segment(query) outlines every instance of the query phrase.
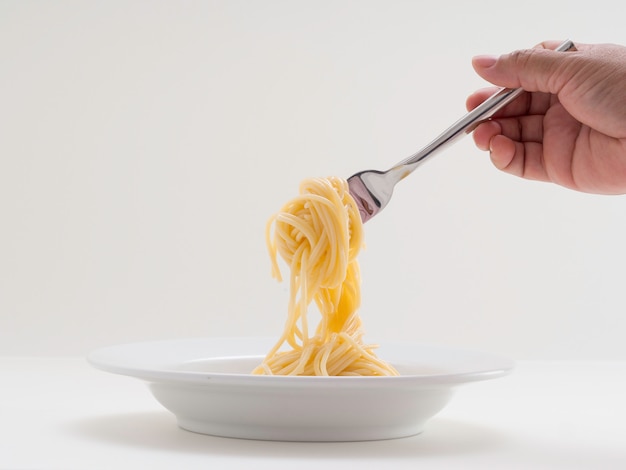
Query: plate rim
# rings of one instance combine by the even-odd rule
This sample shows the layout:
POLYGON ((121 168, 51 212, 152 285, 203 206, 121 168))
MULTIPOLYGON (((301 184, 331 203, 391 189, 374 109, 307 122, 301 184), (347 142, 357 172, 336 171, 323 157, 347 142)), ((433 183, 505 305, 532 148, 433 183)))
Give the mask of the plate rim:
MULTIPOLYGON (((512 359, 479 350, 406 340, 381 342, 388 347, 406 347, 421 348, 432 351, 444 351, 449 354, 470 354, 492 361, 492 365, 475 370, 455 373, 447 372, 428 374, 410 374, 386 377, 331 377, 309 376, 275 376, 231 373, 181 370, 176 368, 176 363, 159 367, 125 365, 110 359, 110 354, 137 347, 146 349, 171 346, 182 343, 229 342, 267 342, 271 345, 277 338, 261 337, 197 337, 193 338, 167 339, 120 343, 95 349, 86 356, 87 362, 95 368, 106 372, 138 378, 152 382, 209 383, 223 383, 265 386, 269 385, 278 386, 326 386, 331 383, 335 386, 384 387, 393 386, 449 386, 478 381, 493 379, 507 375, 515 369, 515 363, 512 359)), ((248 354, 232 355, 225 354, 217 356, 188 358, 183 362, 228 357, 249 357, 257 354, 248 354)), ((263 357, 264 353, 258 353, 259 359, 263 357)))

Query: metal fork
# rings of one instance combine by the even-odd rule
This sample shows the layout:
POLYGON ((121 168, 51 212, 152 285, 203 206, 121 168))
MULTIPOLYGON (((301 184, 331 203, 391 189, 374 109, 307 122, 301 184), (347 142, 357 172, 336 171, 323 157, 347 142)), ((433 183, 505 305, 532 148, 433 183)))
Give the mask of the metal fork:
MULTIPOLYGON (((410 174, 422 163, 427 159, 455 142, 461 137, 471 132, 481 123, 492 117, 495 113, 515 99, 524 91, 520 88, 513 89, 507 88, 502 88, 474 109, 457 121, 426 146, 411 156, 405 159, 386 171, 370 170, 359 172, 348 178, 349 191, 356 202, 363 222, 366 222, 380 212, 389 202, 396 184, 410 174)), ((555 51, 561 51, 576 50, 572 40, 565 40, 555 51)))

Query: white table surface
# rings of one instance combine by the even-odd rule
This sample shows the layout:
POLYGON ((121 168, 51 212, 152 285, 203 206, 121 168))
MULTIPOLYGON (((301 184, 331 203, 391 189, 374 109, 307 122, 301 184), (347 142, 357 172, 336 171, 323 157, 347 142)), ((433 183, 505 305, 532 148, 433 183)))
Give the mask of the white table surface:
POLYGON ((295 469, 372 468, 451 469, 590 469, 599 470, 626 469, 626 362, 520 362, 512 375, 500 379, 461 386, 449 406, 430 422, 423 434, 409 438, 385 441, 342 443, 287 443, 228 439, 196 434, 179 429, 173 416, 154 400, 145 384, 135 379, 94 370, 81 358, 7 358, 0 358, 0 469, 110 469, 115 468, 186 469, 295 469))

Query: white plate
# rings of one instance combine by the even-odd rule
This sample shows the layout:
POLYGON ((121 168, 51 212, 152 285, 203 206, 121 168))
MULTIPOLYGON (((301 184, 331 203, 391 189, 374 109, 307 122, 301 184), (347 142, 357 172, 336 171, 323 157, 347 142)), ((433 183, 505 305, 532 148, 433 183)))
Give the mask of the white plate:
POLYGON ((501 377, 514 367, 511 361, 485 353, 412 343, 383 343, 377 351, 379 357, 393 364, 402 375, 398 377, 299 377, 250 375, 250 371, 258 365, 276 340, 269 338, 214 338, 160 341, 111 346, 92 352, 87 360, 98 369, 146 380, 156 399, 176 416, 180 427, 195 432, 226 437, 290 441, 351 441, 389 439, 410 436, 422 432, 425 423, 448 403, 456 386, 470 382, 501 377))

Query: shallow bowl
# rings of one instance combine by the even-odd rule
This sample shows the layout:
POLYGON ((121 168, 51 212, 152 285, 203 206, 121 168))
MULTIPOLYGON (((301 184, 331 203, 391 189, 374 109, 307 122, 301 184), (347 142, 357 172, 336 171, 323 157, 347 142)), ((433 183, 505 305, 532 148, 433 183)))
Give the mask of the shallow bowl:
POLYGON ((159 341, 117 345, 103 348, 90 353, 87 360, 98 369, 145 380, 156 399, 176 416, 179 426, 189 431, 225 437, 288 441, 351 441, 378 440, 405 437, 421 433, 426 422, 444 408, 458 387, 467 383, 500 377, 510 372, 514 364, 510 360, 482 352, 408 342, 384 342, 377 351, 378 356, 394 365, 402 375, 395 377, 304 377, 251 375, 250 371, 260 363, 276 340, 269 338, 210 338, 159 341))

